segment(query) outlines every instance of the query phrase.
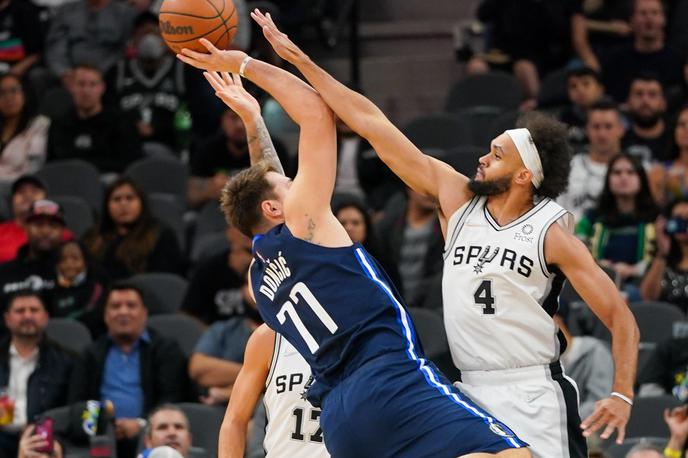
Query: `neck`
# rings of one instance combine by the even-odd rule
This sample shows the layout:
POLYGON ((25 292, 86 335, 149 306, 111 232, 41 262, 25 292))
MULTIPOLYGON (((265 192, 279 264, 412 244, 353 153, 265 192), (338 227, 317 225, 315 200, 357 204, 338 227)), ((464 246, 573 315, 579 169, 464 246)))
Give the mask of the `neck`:
POLYGON ((36 349, 40 341, 41 337, 40 335, 34 337, 14 336, 12 338, 12 343, 17 351, 21 357, 25 358, 33 353, 36 349))
POLYGON ((608 163, 610 159, 620 151, 620 145, 617 145, 617 147, 613 149, 610 149, 606 151, 598 150, 591 147, 589 151, 589 157, 592 161, 604 164, 608 163))
POLYGON ((676 161, 676 162, 680 163, 684 165, 688 165, 688 148, 681 148, 679 151, 679 155, 676 161))
POLYGON ((90 118, 98 114, 102 111, 102 104, 98 103, 92 107, 86 108, 77 108, 77 114, 80 119, 85 119, 90 118))
POLYGON ((125 353, 129 353, 137 341, 138 341, 139 337, 127 336, 112 336, 112 339, 115 344, 122 349, 125 353))
POLYGON ((635 197, 633 196, 623 195, 625 196, 617 196, 616 201, 617 207, 620 213, 625 214, 632 214, 635 210, 635 197))
POLYGON ((646 38, 638 37, 635 39, 634 46, 636 50, 641 53, 647 53, 660 51, 664 46, 664 39, 663 34, 659 34, 657 37, 651 38, 646 38))
POLYGON ((6 117, 4 123, 2 135, 3 140, 8 140, 15 132, 18 126, 20 119, 20 115, 6 117))
POLYGON ((534 206, 532 193, 514 190, 511 190, 498 196, 490 196, 487 203, 489 211, 499 225, 502 226, 509 224, 520 217, 534 206))
POLYGON ((644 128, 639 126, 635 124, 632 126, 634 131, 639 137, 644 138, 650 138, 659 137, 664 131, 665 125, 664 120, 660 118, 657 123, 653 126, 648 128, 644 128))

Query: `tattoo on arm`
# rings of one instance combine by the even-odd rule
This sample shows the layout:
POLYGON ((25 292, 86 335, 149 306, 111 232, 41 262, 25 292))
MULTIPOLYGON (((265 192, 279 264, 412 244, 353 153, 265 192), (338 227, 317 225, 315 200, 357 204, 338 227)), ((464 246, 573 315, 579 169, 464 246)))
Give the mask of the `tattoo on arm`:
POLYGON ((259 118, 256 122, 255 132, 247 132, 248 141, 251 164, 256 164, 261 161, 265 161, 271 165, 280 174, 284 175, 284 171, 271 139, 268 131, 262 118, 259 118))
POLYGON ((312 218, 308 217, 307 236, 303 239, 309 242, 312 242, 314 237, 314 231, 316 226, 315 223, 312 218))

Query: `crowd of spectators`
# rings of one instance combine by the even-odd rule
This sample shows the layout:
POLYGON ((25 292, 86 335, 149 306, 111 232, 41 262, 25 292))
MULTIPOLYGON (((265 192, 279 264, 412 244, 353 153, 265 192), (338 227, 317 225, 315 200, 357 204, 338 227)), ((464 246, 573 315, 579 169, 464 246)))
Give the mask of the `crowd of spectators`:
MULTIPOLYGON (((216 406, 226 404, 243 361, 245 342, 261 320, 248 293, 247 272, 251 257, 251 241, 233 227, 214 231, 220 244, 208 253, 192 252, 202 237, 194 220, 208 208, 216 210, 219 193, 228 177, 250 164, 245 128, 236 114, 220 106, 200 74, 181 64, 166 47, 157 28, 158 0, 0 0, 0 189, 8 211, 0 209, 0 285, 4 315, 0 333, 0 395, 14 399, 14 418, 3 425, 0 405, 0 456, 29 456, 37 444, 31 424, 45 410, 106 398, 114 403, 115 433, 121 458, 134 457, 142 443, 148 448, 169 444, 186 458, 190 444, 188 419, 172 403, 191 401, 216 406), (82 234, 70 226, 62 204, 41 175, 44 165, 77 158, 98 168, 105 194, 100 208, 91 208, 95 223, 82 234), (149 273, 169 273, 189 280, 178 310, 205 330, 192 352, 185 354, 179 343, 148 326, 148 295, 130 278, 149 273), (154 208, 154 198, 126 170, 137 161, 150 156, 188 164, 188 180, 175 199, 186 222, 182 237, 154 208), (50 319, 76 319, 88 329, 94 341, 79 355, 45 336, 50 319)), ((686 1, 634 0, 483 0, 476 16, 487 25, 487 52, 471 57, 465 73, 512 72, 525 93, 519 110, 543 109, 567 124, 573 155, 569 189, 559 200, 576 217, 576 231, 601 265, 614 274, 628 301, 655 300, 670 303, 686 314, 688 303, 688 51, 685 38, 686 1), (538 106, 542 81, 555 72, 564 72, 566 104, 538 106), (683 13, 684 23, 672 19, 683 13)), ((332 209, 354 242, 361 243, 379 261, 411 307, 427 306, 442 269, 443 240, 435 203, 405 187, 376 156, 368 144, 339 121, 337 193, 332 209)), ((564 362, 580 387, 583 413, 611 389, 611 358, 607 344, 589 336, 571 336, 565 313, 557 319, 570 340, 564 362)), ((672 394, 685 402, 688 398, 686 341, 668 338, 639 374, 640 395, 672 394)), ((305 24, 314 22, 313 11, 336 15, 324 2, 303 0, 296 2, 277 2, 286 28, 296 33, 305 24)), ((235 0, 241 21, 235 46, 274 61, 251 28, 244 0, 235 0)), ((295 174, 295 152, 289 134, 272 140, 289 176, 295 174)), ((673 411, 665 418, 674 433, 685 420, 685 412, 673 411)), ((265 104, 272 102, 250 87, 265 104)))

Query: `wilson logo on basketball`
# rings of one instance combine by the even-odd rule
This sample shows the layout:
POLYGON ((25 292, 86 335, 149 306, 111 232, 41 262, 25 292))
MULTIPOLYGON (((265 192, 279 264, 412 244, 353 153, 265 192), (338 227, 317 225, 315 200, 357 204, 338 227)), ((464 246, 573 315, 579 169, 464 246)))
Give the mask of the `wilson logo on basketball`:
POLYGON ((186 26, 174 26, 170 21, 164 21, 160 23, 160 29, 163 34, 172 35, 192 35, 194 32, 193 27, 188 25, 186 26))

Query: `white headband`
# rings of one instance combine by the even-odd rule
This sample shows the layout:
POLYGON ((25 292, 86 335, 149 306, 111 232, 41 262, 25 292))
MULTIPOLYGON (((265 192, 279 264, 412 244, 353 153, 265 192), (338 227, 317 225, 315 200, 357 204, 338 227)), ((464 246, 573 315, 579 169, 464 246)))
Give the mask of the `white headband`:
POLYGON ((507 130, 504 132, 512 139, 525 166, 532 174, 532 183, 536 189, 540 187, 544 178, 544 174, 540 157, 531 135, 528 129, 522 128, 507 130))

